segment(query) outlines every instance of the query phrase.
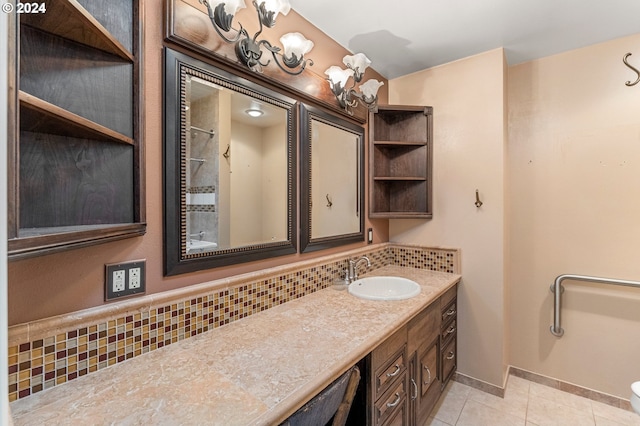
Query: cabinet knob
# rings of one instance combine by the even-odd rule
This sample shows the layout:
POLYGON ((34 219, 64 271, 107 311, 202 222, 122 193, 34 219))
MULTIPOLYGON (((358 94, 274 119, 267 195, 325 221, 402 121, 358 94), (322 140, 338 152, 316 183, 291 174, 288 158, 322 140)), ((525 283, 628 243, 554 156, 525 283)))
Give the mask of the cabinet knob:
POLYGON ((447 360, 451 360, 455 357, 455 353, 452 351, 451 350, 446 358, 447 360))

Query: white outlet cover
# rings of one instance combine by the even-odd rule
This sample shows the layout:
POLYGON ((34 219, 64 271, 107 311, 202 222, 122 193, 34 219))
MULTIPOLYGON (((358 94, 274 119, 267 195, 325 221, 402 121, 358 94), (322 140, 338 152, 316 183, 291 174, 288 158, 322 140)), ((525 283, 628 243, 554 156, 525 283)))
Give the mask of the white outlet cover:
POLYGON ((141 284, 141 272, 140 268, 133 268, 129 269, 129 289, 135 289, 140 288, 141 284))
POLYGON ((113 291, 116 292, 120 292, 125 290, 125 271, 123 270, 118 270, 113 272, 113 291))

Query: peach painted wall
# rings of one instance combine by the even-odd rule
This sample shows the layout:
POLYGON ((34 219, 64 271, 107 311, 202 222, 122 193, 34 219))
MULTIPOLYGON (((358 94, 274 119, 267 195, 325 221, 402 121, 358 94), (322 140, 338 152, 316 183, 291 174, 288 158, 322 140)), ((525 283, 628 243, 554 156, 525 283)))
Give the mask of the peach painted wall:
POLYGON ((389 99, 392 104, 427 105, 434 107, 433 198, 434 211, 432 220, 390 220, 390 241, 460 248, 461 252, 463 278, 458 292, 458 372, 501 387, 507 362, 506 355, 505 255, 505 167, 506 111, 505 96, 506 72, 502 48, 486 53, 391 80, 389 84, 389 99), (477 188, 484 204, 480 209, 475 206, 475 192, 477 188))
POLYGON ((510 335, 512 365, 627 399, 631 382, 640 380, 640 289, 565 281, 562 314, 563 338, 554 337, 549 331, 552 320, 552 294, 548 289, 557 276, 563 274, 578 274, 640 281, 640 86, 626 87, 624 81, 635 80, 635 75, 621 63, 624 53, 633 52, 630 61, 640 67, 640 34, 510 67, 509 74, 508 212, 510 220, 510 248, 508 262, 512 329, 510 335))
MULTIPOLYGON (((144 101, 145 131, 147 232, 144 236, 56 254, 8 263, 8 323, 12 325, 72 312, 104 304, 104 264, 139 259, 147 259, 147 294, 156 293, 319 256, 360 246, 367 243, 349 245, 342 248, 302 255, 285 256, 273 259, 204 271, 173 277, 163 277, 162 178, 162 94, 163 0, 146 0, 144 8, 145 47, 144 52, 144 101)), ((316 62, 316 73, 322 74, 327 64, 340 64, 347 51, 310 24, 293 10, 287 17, 279 20, 276 28, 285 32, 288 27, 304 30, 305 35, 316 43, 312 57, 316 62)), ((388 225, 386 221, 370 221, 366 218, 365 227, 374 227, 374 243, 383 242, 388 240, 388 225)), ((382 86, 381 97, 386 100, 386 86, 382 86)), ((376 77, 376 73, 372 71, 366 78, 376 77)))
POLYGON ((566 281, 562 314, 565 335, 559 339, 548 332, 554 315, 550 286, 557 275, 569 273, 635 280, 640 280, 640 263, 637 258, 640 225, 640 86, 626 87, 624 82, 636 76, 621 63, 622 55, 640 47, 640 34, 510 67, 506 76, 501 51, 493 51, 390 81, 390 102, 434 105, 434 219, 429 222, 395 220, 390 223, 390 241, 461 247, 463 280, 460 290, 459 372, 500 386, 508 364, 601 392, 628 399, 630 383, 640 379, 640 364, 636 361, 640 348, 640 289, 566 281), (473 207, 473 191, 478 188, 484 204, 480 210, 473 207))

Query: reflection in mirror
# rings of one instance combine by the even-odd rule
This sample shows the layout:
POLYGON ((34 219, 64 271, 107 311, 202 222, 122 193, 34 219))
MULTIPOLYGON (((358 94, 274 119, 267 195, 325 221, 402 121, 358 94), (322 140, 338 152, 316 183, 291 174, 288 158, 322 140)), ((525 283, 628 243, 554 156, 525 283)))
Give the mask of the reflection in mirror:
POLYGON ((248 261, 295 252, 294 227, 294 184, 295 132, 294 101, 186 56, 167 49, 165 106, 166 124, 165 140, 166 188, 165 271, 166 275, 248 261))
POLYGON ((302 223, 301 246, 302 251, 311 251, 364 240, 363 195, 363 155, 364 132, 363 127, 309 106, 302 106, 302 123, 303 133, 301 162, 303 191, 302 198, 301 219, 302 223))
POLYGON ((227 90, 201 78, 187 75, 185 87, 185 121, 188 134, 185 147, 186 167, 186 203, 185 254, 199 253, 231 248, 287 240, 287 153, 286 110, 255 99, 247 95, 227 90))

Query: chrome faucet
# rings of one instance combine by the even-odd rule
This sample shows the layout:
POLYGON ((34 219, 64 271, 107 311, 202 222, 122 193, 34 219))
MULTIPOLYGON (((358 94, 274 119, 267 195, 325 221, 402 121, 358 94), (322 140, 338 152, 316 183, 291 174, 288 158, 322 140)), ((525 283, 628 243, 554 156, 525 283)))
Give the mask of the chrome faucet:
POLYGON ((367 267, 371 267, 371 263, 368 257, 363 255, 362 257, 356 260, 352 259, 349 259, 348 264, 349 264, 348 271, 348 279, 350 283, 358 279, 358 272, 357 270, 359 265, 362 261, 366 261, 367 267))

